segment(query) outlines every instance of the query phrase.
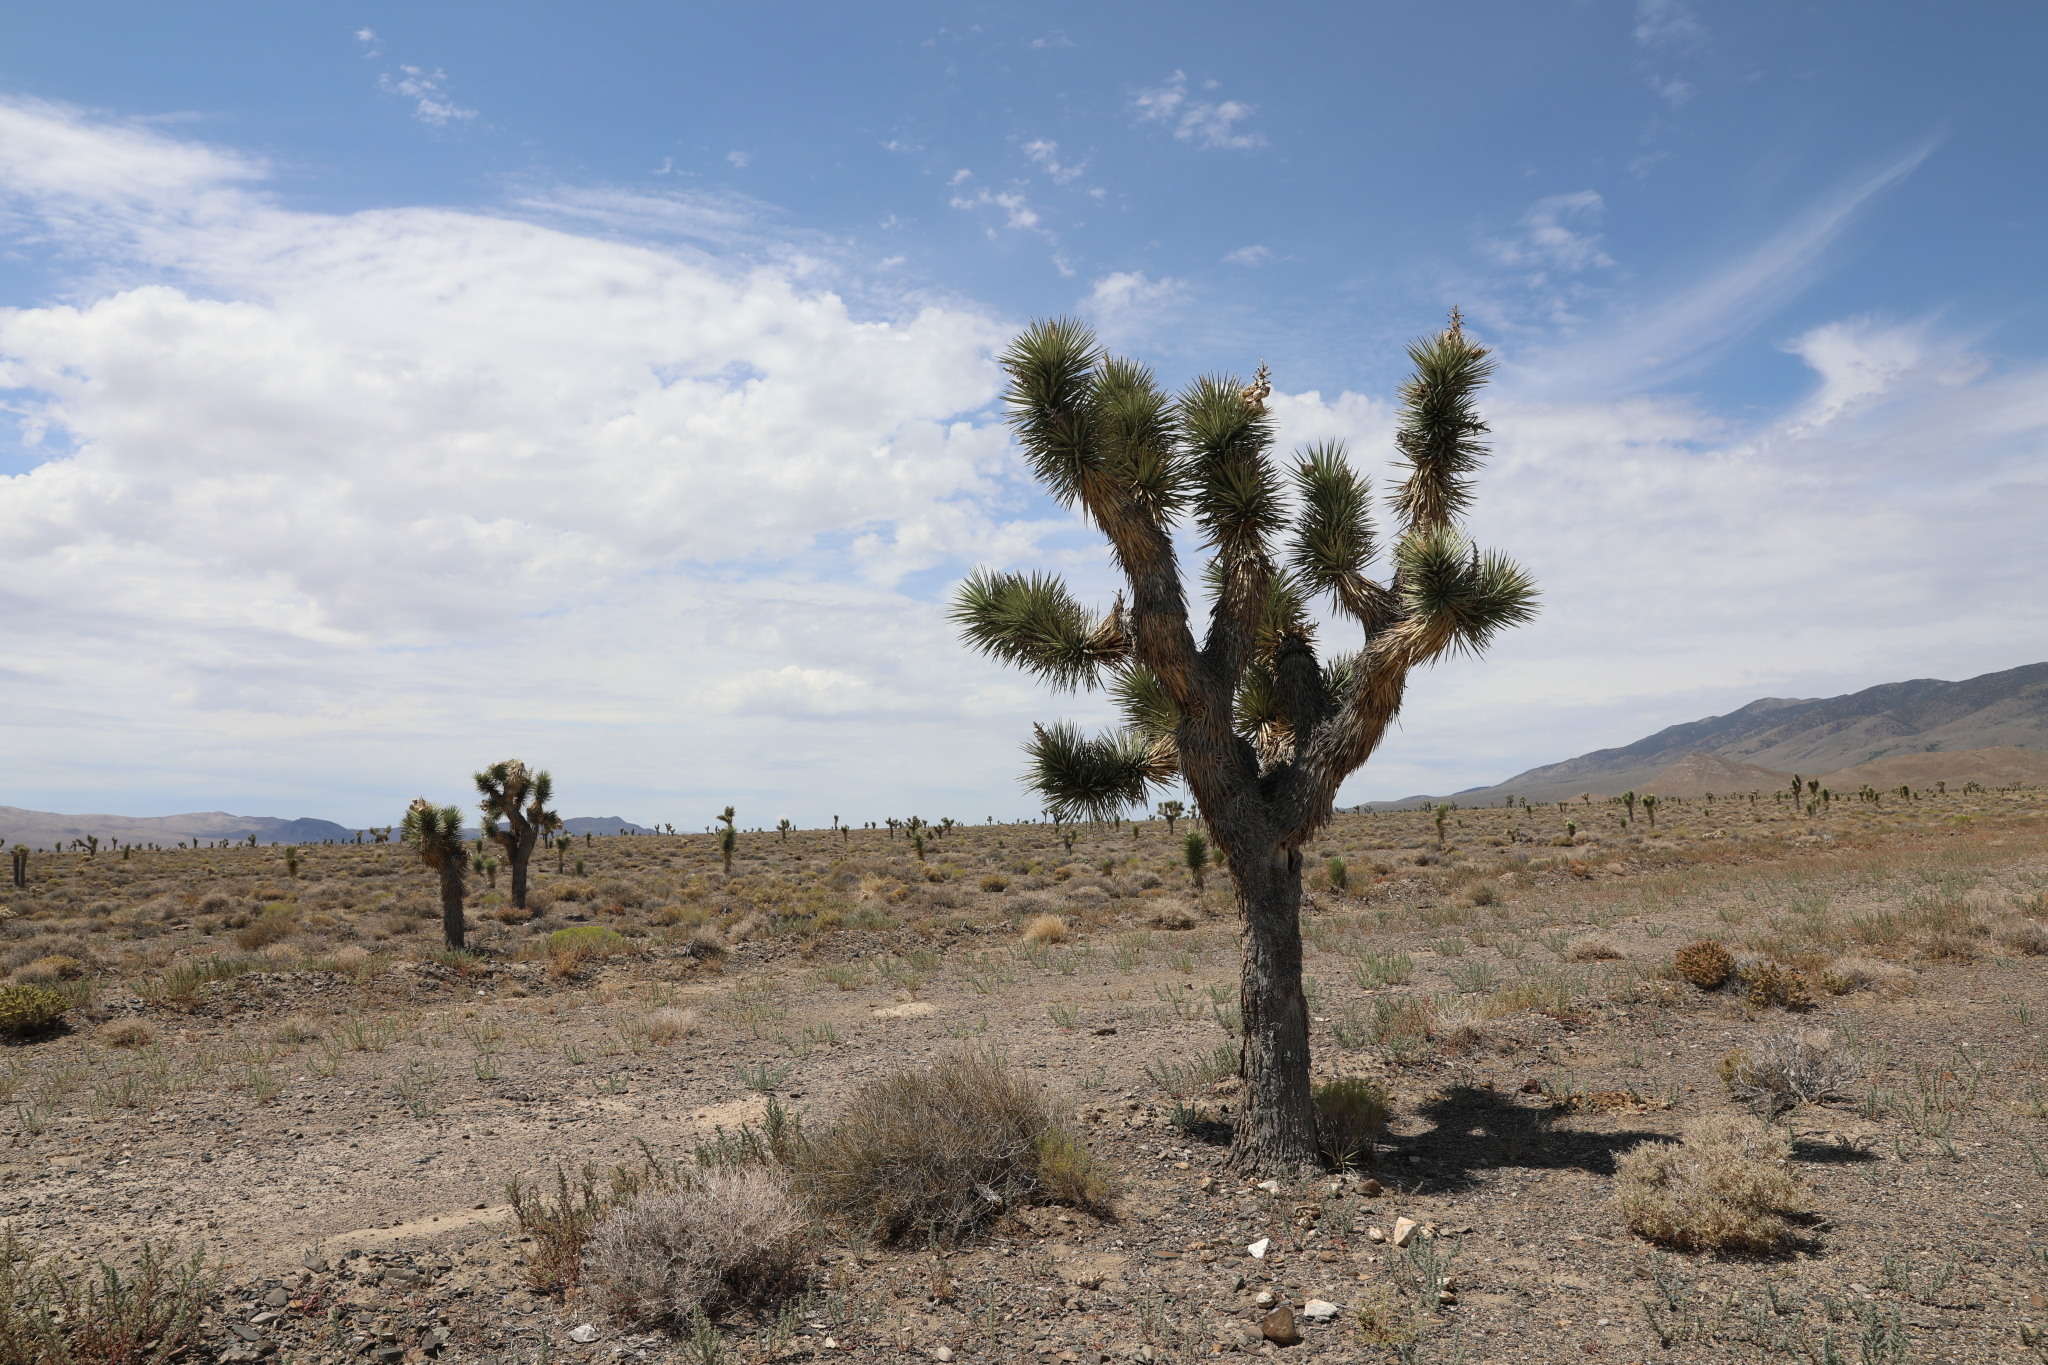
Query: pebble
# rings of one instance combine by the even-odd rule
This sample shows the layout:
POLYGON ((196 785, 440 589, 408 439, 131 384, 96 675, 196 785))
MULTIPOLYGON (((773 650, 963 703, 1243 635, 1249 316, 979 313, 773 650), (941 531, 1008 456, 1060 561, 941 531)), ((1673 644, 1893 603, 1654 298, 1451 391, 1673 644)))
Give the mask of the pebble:
POLYGON ((1324 1323, 1334 1320, 1340 1312, 1338 1305, 1322 1299, 1311 1299, 1304 1304, 1301 1311, 1301 1317, 1310 1322, 1324 1323))
POLYGON ((588 1344, 596 1341, 599 1336, 599 1331, 595 1326, 585 1323, 572 1328, 568 1334, 570 1340, 578 1344, 588 1344))
POLYGON ((1270 1238, 1262 1238, 1246 1247, 1246 1251, 1253 1259, 1263 1260, 1271 1248, 1272 1243, 1270 1238))
POLYGON ((1271 1193, 1278 1193, 1280 1188, 1278 1180, 1267 1180, 1258 1183, 1256 1188, 1271 1193))
POLYGON ((1384 1243, 1388 1236, 1383 1228, 1376 1226, 1368 1227, 1367 1236, 1373 1243, 1384 1243))
POLYGON ((1413 1239, 1419 1225, 1415 1220, 1403 1217, 1396 1220, 1391 1240, 1395 1246, 1406 1248, 1413 1239))
POLYGON ((950 1362, 954 1359, 954 1355, 950 1348, 941 1345, 933 1351, 933 1358, 940 1362, 950 1362))
POLYGON ((287 1291, 280 1287, 270 1289, 263 1297, 263 1302, 267 1305, 274 1308, 283 1307, 289 1303, 289 1295, 287 1291))
POLYGON ((1257 1307, 1270 1310, 1277 1302, 1276 1298, 1271 1291, 1263 1290, 1256 1295, 1254 1302, 1257 1307))

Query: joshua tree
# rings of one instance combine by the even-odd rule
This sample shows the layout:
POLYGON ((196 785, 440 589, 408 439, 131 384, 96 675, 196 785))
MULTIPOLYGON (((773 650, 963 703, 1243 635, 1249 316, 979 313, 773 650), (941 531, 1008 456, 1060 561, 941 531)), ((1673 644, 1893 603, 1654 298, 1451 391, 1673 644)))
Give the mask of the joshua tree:
POLYGON ((1205 875, 1209 853, 1207 842, 1199 831, 1192 830, 1183 839, 1183 858, 1197 893, 1205 888, 1205 875))
POLYGON ((296 846, 286 846, 285 855, 288 878, 296 880, 298 873, 298 862, 296 846))
POLYGON ((969 644, 1064 689, 1108 685, 1126 717, 1120 731, 1090 740, 1068 722, 1036 727, 1027 782, 1057 814, 1107 820, 1177 779, 1190 787, 1230 871, 1242 920, 1243 1095, 1230 1160, 1236 1170, 1294 1171, 1318 1161, 1299 923, 1304 846, 1331 817, 1337 787, 1371 756, 1399 711, 1411 669, 1450 654, 1481 651, 1498 631, 1532 617, 1535 592, 1526 573, 1498 555, 1482 554, 1460 528, 1487 431, 1473 404, 1490 364, 1453 317, 1449 328, 1408 348, 1416 373, 1405 386, 1396 443, 1409 471, 1390 502, 1397 524, 1386 582, 1365 573, 1376 552, 1368 489, 1335 442, 1313 445, 1284 470, 1272 455, 1273 425, 1259 388, 1208 375, 1171 398, 1138 363, 1107 357, 1079 322, 1035 323, 1004 354, 1011 424, 1040 484, 1104 531, 1131 596, 1095 618, 1054 577, 978 570, 959 588, 952 611, 969 644), (1174 533, 1188 522, 1209 557, 1201 574, 1211 606, 1204 640, 1195 638, 1174 533), (1362 650, 1318 660, 1308 601, 1323 592, 1364 635, 1362 650))
POLYGON ((11 851, 12 867, 12 884, 18 888, 25 888, 27 884, 27 873, 31 848, 24 844, 16 844, 11 851))
POLYGON ((1170 800, 1157 804, 1157 814, 1169 824, 1169 838, 1174 837, 1177 820, 1187 815, 1185 805, 1177 800, 1170 800))
POLYGON ((461 812, 457 806, 435 807, 423 796, 411 803, 400 828, 401 840, 418 848, 424 864, 439 873, 445 942, 449 948, 461 950, 466 943, 463 911, 465 859, 461 831, 461 812))
POLYGON ((1651 829, 1655 828, 1656 813, 1659 802, 1659 798, 1653 794, 1642 797, 1643 804, 1651 829))
POLYGON ((777 827, 780 841, 786 843, 788 832, 793 828, 793 824, 786 816, 779 820, 777 827))
POLYGON ((1438 803, 1432 810, 1439 850, 1443 852, 1447 847, 1447 840, 1445 828, 1446 819, 1451 809, 1448 803, 1438 803))
POLYGON ((1631 790, 1623 794, 1621 800, 1627 807, 1629 821, 1632 823, 1635 818, 1636 807, 1639 799, 1635 791, 1631 790))
POLYGON ((561 826, 561 817, 547 806, 552 798, 552 779, 549 771, 530 772, 522 761, 507 759, 473 775, 475 784, 481 796, 482 833, 503 848, 511 870, 511 900, 514 908, 526 909, 529 859, 539 841, 561 826))

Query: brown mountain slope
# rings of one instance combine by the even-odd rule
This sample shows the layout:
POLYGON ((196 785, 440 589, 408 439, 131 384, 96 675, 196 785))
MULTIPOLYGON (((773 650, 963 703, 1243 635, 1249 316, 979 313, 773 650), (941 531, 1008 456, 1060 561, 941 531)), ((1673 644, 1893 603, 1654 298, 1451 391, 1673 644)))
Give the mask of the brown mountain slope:
POLYGON ((1634 790, 1663 797, 1699 798, 1710 792, 1725 794, 1771 791, 1789 786, 1791 775, 1755 765, 1737 762, 1712 753, 1694 752, 1634 790))
POLYGON ((1988 787, 2011 786, 2048 786, 2048 753, 2008 745, 1968 751, 1903 754, 1852 766, 1821 776, 1821 783, 1838 794, 1852 793, 1867 784, 1883 792, 1903 784, 1918 789, 1932 788, 1937 781, 1945 781, 1950 790, 1957 790, 1972 780, 1988 787))

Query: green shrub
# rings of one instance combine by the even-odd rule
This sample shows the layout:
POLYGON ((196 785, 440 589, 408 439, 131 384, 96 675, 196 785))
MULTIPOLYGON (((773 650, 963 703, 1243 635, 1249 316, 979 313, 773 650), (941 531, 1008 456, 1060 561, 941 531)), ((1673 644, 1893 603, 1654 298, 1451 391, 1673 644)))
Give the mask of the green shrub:
POLYGON ((939 1241, 960 1238, 1014 1204, 1041 1200, 1068 1203, 1106 1213, 1113 1197, 1107 1177, 1079 1141, 1058 1124, 1043 1093, 991 1057, 966 1055, 872 1081, 853 1094, 837 1122, 796 1152, 796 1189, 819 1215, 855 1223, 881 1240, 939 1241))
POLYGON ((72 1270, 53 1258, 45 1259, 19 1239, 11 1227, 0 1233, 0 1360, 23 1365, 153 1365, 195 1357, 202 1348, 201 1321, 206 1301, 220 1281, 220 1269, 204 1264, 203 1247, 185 1258, 173 1242, 159 1247, 145 1241, 128 1276, 103 1261, 90 1269, 72 1270))
POLYGON ((1313 1092, 1319 1146, 1332 1165, 1340 1169, 1352 1166, 1369 1157, 1373 1143, 1385 1125, 1390 1109, 1389 1097, 1380 1086, 1362 1077, 1343 1077, 1318 1086, 1313 1092))
POLYGON ((1731 954, 1722 946, 1709 940, 1699 940, 1680 949, 1674 957, 1673 966, 1678 975, 1703 990, 1716 990, 1734 974, 1735 963, 1731 954))
POLYGON ((19 1036, 38 1032, 49 1027, 60 1019, 70 1007, 70 1001, 61 993, 40 985, 19 984, 0 988, 0 1033, 19 1036))

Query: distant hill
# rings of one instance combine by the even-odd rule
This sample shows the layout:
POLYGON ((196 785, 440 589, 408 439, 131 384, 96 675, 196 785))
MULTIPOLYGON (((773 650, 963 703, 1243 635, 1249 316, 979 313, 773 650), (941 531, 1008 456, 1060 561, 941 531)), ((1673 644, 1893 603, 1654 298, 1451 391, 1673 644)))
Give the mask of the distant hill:
POLYGON ((1727 793, 1770 790, 1788 785, 1791 775, 1754 765, 1735 761, 1713 754, 1695 751, 1636 789, 1645 795, 1693 799, 1712 792, 1727 793))
POLYGON ((1989 787, 2017 785, 2048 786, 2048 753, 2012 746, 2000 746, 1976 751, 1906 754, 1867 762, 1820 776, 1821 783, 1837 792, 1852 792, 1867 784, 1882 791, 1904 784, 1916 788, 1932 788, 1937 781, 1945 781, 1952 790, 1971 780, 1989 787))
MULTIPOLYGON (((1531 769, 1493 786, 1471 789, 1448 798, 1418 796, 1370 804, 1384 808, 1447 798, 1472 807, 1494 803, 1510 795, 1549 802, 1585 793, 1614 794, 1633 789, 1641 791, 1691 755, 1702 754, 1776 773, 1824 774, 1905 756, 2009 748, 2048 753, 2048 663, 2039 663, 1956 682, 1925 679, 1883 685, 1828 699, 1761 698, 1729 714, 1675 725, 1630 744, 1531 769)), ((1753 781, 1731 785, 1747 791, 1763 784, 1753 781)))
MULTIPOLYGON (((259 845, 316 844, 326 841, 354 842, 357 830, 322 819, 237 816, 220 811, 156 817, 132 817, 98 814, 60 814, 0 806, 0 842, 43 848, 68 845, 72 840, 96 835, 102 846, 133 843, 173 847, 183 842, 245 842, 253 832, 259 845)), ((564 829, 571 834, 650 834, 658 832, 615 817, 577 817, 564 820, 564 829)), ((475 839, 479 832, 473 827, 464 831, 464 838, 475 839)))
POLYGON ((95 814, 67 815, 0 806, 0 841, 43 847, 68 844, 72 840, 96 835, 104 846, 117 843, 156 844, 171 848, 182 842, 245 842, 252 832, 261 844, 309 844, 326 840, 353 841, 356 831, 322 819, 235 816, 221 811, 157 817, 129 817, 95 814))

